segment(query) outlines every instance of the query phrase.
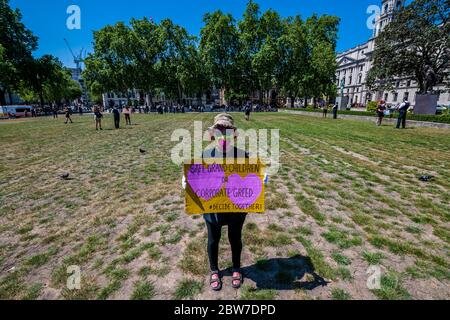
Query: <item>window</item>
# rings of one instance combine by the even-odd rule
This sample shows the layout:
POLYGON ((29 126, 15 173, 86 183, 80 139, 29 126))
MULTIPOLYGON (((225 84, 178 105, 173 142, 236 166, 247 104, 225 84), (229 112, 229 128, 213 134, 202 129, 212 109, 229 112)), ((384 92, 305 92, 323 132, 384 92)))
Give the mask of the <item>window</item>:
POLYGON ((384 8, 384 13, 387 13, 389 8, 388 4, 386 4, 384 8))
POLYGON ((397 102, 398 98, 398 94, 399 93, 395 92, 393 97, 393 101, 396 102, 397 102))
POLYGON ((363 66, 360 67, 360 72, 364 71, 363 70, 363 66))
POLYGON ((358 78, 358 84, 361 84, 362 80, 362 75, 360 74, 358 78))
POLYGON ((407 87, 410 87, 411 85, 411 80, 408 80, 407 83, 407 87))
POLYGON ((409 98, 409 92, 405 92, 404 95, 404 99, 408 100, 409 98))
POLYGON ((397 80, 396 85, 397 88, 400 87, 400 81, 398 81, 397 80))
POLYGON ((351 84, 352 82, 352 76, 350 76, 348 82, 348 84, 351 84))
POLYGON ((384 95, 384 101, 387 101, 389 96, 388 92, 387 94, 386 92, 384 95))

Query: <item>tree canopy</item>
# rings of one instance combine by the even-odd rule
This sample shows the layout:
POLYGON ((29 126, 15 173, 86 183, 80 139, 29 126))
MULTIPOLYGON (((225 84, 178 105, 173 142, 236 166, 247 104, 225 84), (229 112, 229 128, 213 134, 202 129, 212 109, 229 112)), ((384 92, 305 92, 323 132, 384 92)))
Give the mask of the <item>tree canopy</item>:
POLYGON ((82 94, 81 89, 78 83, 71 79, 70 72, 62 66, 61 62, 56 58, 50 55, 45 55, 40 58, 34 58, 32 54, 38 47, 38 38, 21 22, 22 16, 18 9, 14 10, 9 6, 9 0, 0 0, 0 105, 6 105, 5 93, 17 92, 26 102, 39 102, 42 106, 46 101, 59 103, 63 100, 73 100, 79 98, 82 94))
POLYGON ((150 96, 162 91, 167 98, 179 101, 184 96, 199 97, 213 87, 223 90, 227 100, 245 100, 259 92, 259 101, 271 102, 271 92, 275 90, 293 97, 316 97, 331 96, 335 94, 334 81, 336 64, 335 59, 335 51, 339 18, 332 16, 314 16, 304 21, 300 16, 281 18, 278 13, 270 9, 261 13, 258 4, 250 0, 241 20, 237 20, 231 15, 218 10, 204 15, 199 38, 192 36, 182 27, 175 24, 169 19, 156 23, 145 18, 140 20, 133 19, 127 24, 121 22, 94 32, 94 51, 85 61, 86 68, 84 76, 92 93, 119 92, 126 95, 130 89, 136 89, 150 96))
POLYGON ((374 55, 373 67, 368 76, 368 83, 371 88, 380 89, 391 89, 396 77, 412 77, 419 85, 420 93, 428 93, 438 84, 442 84, 448 88, 449 84, 450 56, 450 2, 446 0, 415 0, 409 5, 397 12, 393 20, 380 34, 376 40, 376 45, 374 55))

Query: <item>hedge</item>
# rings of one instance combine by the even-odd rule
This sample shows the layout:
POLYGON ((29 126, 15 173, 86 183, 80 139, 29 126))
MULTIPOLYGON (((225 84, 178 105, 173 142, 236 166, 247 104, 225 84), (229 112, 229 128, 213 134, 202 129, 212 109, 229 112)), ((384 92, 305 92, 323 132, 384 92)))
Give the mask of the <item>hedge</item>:
MULTIPOLYGON (((450 114, 444 115, 424 115, 408 113, 406 118, 409 120, 422 121, 431 122, 446 123, 450 124, 450 114)), ((376 117, 376 113, 373 112, 363 111, 339 110, 338 113, 341 114, 348 115, 371 116, 376 117)), ((311 112, 317 112, 321 113, 323 111, 318 108, 314 109, 314 108, 309 107, 307 108, 297 108, 299 109, 284 108, 282 109, 289 110, 293 110, 311 112)), ((394 118, 398 115, 395 113, 390 116, 387 117, 394 118)))

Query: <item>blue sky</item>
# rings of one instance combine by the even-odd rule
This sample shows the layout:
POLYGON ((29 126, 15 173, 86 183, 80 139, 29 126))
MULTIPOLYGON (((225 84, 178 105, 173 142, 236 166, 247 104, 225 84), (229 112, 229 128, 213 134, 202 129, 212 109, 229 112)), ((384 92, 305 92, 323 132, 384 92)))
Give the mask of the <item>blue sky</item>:
MULTIPOLYGON (((63 40, 67 38, 75 53, 84 48, 92 51, 92 31, 97 30, 108 24, 113 24, 119 21, 127 22, 133 17, 137 18, 150 17, 157 22, 165 18, 171 18, 174 22, 183 26, 192 34, 198 35, 202 25, 202 18, 204 13, 220 9, 225 12, 230 13, 236 18, 241 17, 248 0, 108 0, 10 0, 12 7, 20 9, 23 15, 23 21, 39 38, 39 48, 34 55, 39 56, 46 53, 55 54, 66 66, 73 66, 72 57, 63 40), (67 30, 66 21, 69 16, 66 12, 67 7, 74 4, 81 8, 81 30, 67 30)), ((370 37, 372 31, 366 27, 366 22, 370 15, 366 9, 371 5, 381 5, 381 0, 258 0, 262 11, 271 8, 279 12, 282 17, 299 14, 305 18, 315 13, 320 14, 330 14, 339 16, 341 21, 338 44, 338 51, 342 51, 364 42, 370 37)))

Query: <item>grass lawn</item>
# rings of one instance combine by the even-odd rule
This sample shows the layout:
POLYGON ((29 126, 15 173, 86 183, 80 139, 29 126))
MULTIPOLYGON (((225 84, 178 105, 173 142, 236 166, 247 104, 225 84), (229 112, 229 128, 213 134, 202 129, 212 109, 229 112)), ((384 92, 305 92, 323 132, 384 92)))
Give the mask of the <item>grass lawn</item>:
MULTIPOLYGON (((133 115, 134 126, 113 130, 113 119, 107 115, 104 120, 104 130, 96 132, 92 115, 74 116, 74 124, 64 124, 61 116, 58 120, 40 118, 0 122, 0 299, 355 299, 449 299, 450 199, 450 132, 444 129, 422 128, 395 130, 390 126, 377 127, 372 123, 349 120, 335 120, 280 113, 276 114, 252 114, 251 122, 245 122, 242 114, 236 114, 237 125, 242 128, 280 128, 281 170, 270 178, 266 193, 266 215, 249 215, 244 227, 242 264, 247 275, 244 287, 237 291, 231 288, 230 276, 225 277, 223 291, 213 294, 207 284, 206 230, 202 217, 189 217, 184 212, 183 191, 181 187, 181 169, 170 161, 170 150, 177 143, 169 141, 172 131, 177 128, 193 129, 193 120, 203 120, 205 128, 212 123, 213 114, 133 115), (81 290, 67 290, 67 267, 73 265, 81 267, 81 290), (373 265, 381 267, 381 289, 369 290, 367 286, 368 268, 373 265), (420 182, 417 177, 427 173, 436 177, 430 182, 420 182), (68 181, 58 177, 65 172, 71 173, 68 181), (145 154, 139 153, 139 148, 147 150, 145 154)), ((224 269, 230 266, 231 255, 225 232, 220 249, 219 263, 224 269)))

